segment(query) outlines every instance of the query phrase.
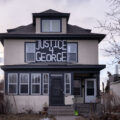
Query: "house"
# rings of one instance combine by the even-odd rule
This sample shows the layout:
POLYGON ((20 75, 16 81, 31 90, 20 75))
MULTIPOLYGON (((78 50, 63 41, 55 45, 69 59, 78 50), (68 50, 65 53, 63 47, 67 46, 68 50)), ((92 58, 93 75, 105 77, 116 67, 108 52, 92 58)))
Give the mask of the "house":
POLYGON ((68 23, 70 15, 69 13, 64 13, 56 11, 50 9, 40 13, 32 13, 32 23, 28 25, 18 27, 14 29, 8 29, 6 33, 0 33, 0 40, 4 47, 4 64, 1 68, 4 70, 5 76, 5 98, 8 99, 11 106, 11 110, 14 112, 24 112, 31 109, 35 112, 41 111, 44 104, 48 103, 48 106, 59 106, 72 105, 74 100, 72 99, 77 98, 78 102, 82 104, 91 103, 96 103, 96 99, 100 94, 100 70, 104 69, 106 65, 99 65, 98 60, 98 46, 101 41, 106 35, 102 34, 92 33, 90 29, 85 29, 75 25, 71 25, 68 23))
POLYGON ((114 106, 119 105, 120 105, 120 91, 119 93, 120 89, 120 66, 118 63, 115 67, 115 74, 109 76, 110 90, 110 91, 112 95, 112 101, 113 105, 116 105, 114 106))

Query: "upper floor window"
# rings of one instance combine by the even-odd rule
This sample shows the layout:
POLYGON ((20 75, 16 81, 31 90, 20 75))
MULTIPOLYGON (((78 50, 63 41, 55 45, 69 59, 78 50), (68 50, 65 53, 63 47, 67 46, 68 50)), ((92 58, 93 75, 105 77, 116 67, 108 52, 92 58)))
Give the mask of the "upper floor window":
POLYGON ((52 19, 52 20, 43 19, 42 22, 42 32, 60 32, 60 20, 58 19, 54 19, 56 20, 52 19))
POLYGON ((24 44, 26 45, 26 62, 35 62, 35 45, 37 44, 30 42, 32 43, 28 43, 24 44))
POLYGON ((68 43, 67 46, 67 61, 70 62, 77 62, 77 43, 68 43))

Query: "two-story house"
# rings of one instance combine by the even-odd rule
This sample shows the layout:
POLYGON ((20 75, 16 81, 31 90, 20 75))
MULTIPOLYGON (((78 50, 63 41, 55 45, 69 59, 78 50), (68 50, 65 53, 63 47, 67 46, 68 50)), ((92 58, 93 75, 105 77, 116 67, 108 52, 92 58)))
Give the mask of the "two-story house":
POLYGON ((40 13, 32 13, 32 23, 28 25, 18 27, 14 29, 8 29, 6 33, 0 33, 0 40, 4 47, 4 64, 1 68, 4 70, 5 76, 5 97, 10 101, 8 102, 12 105, 11 110, 15 111, 17 105, 18 112, 23 112, 30 109, 38 113, 42 108, 44 103, 46 103, 50 106, 56 106, 73 105, 73 98, 77 96, 79 99, 79 103, 95 103, 98 96, 99 98, 100 84, 100 72, 106 65, 98 65, 98 45, 105 36, 106 35, 102 34, 92 33, 90 29, 85 29, 75 25, 71 25, 68 23, 70 14, 68 13, 63 13, 56 11, 52 10, 48 10, 40 13))

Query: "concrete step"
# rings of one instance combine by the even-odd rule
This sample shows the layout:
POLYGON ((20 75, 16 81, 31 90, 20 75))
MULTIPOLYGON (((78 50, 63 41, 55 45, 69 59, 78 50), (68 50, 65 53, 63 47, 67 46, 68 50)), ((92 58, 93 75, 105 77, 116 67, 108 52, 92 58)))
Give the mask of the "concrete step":
POLYGON ((61 115, 65 116, 70 115, 68 116, 73 115, 74 115, 74 111, 72 107, 73 106, 50 106, 48 110, 48 114, 53 115, 61 115))

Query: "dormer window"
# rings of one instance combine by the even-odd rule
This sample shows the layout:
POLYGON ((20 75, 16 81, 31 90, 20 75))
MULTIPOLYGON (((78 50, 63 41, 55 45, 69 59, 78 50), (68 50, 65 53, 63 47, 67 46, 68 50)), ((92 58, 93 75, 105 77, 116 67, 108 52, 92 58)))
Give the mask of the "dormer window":
POLYGON ((61 32, 61 30, 60 19, 42 19, 42 24, 41 22, 42 25, 41 32, 61 32))

